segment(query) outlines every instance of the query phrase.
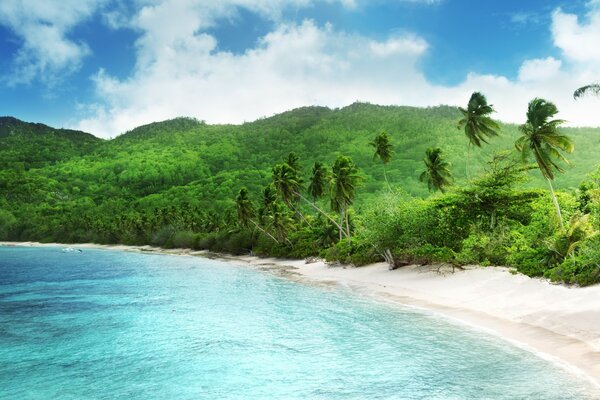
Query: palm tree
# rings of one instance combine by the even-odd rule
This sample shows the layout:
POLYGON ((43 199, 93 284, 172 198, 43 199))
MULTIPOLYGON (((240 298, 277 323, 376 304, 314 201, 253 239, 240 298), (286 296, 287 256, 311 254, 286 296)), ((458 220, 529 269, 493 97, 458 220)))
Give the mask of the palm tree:
POLYGON ((259 221, 264 224, 264 218, 272 212, 274 205, 277 200, 277 193, 272 183, 268 185, 263 188, 263 194, 261 207, 259 210, 259 221))
POLYGON ((467 178, 469 178, 469 174, 468 170, 470 154, 470 145, 481 147, 483 143, 488 143, 488 139, 498 135, 499 126, 490 116, 494 111, 493 106, 488 104, 485 96, 479 92, 474 92, 471 96, 466 109, 459 107, 459 111, 463 114, 463 118, 458 121, 458 129, 463 129, 469 141, 467 156, 467 178))
POLYGON ((375 148, 374 158, 380 158, 383 163, 384 178, 388 186, 388 188, 391 192, 391 187, 388 180, 385 165, 390 161, 393 150, 387 134, 388 133, 382 132, 375 137, 373 141, 368 144, 375 148))
POLYGON ((240 190, 236 198, 236 207, 238 220, 241 226, 246 228, 251 220, 255 215, 254 208, 251 201, 248 196, 248 192, 246 188, 242 187, 240 190))
POLYGON ((269 233, 261 227, 252 219, 255 215, 254 207, 251 201, 248 196, 248 192, 246 188, 241 188, 235 200, 238 220, 242 227, 247 228, 249 223, 252 223, 255 227, 268 236, 276 242, 279 243, 279 241, 269 233))
POLYGON ((560 172, 564 170, 556 163, 561 160, 568 163, 568 161, 561 152, 571 153, 574 149, 572 141, 566 136, 559 134, 558 127, 565 121, 558 119, 550 120, 554 115, 558 113, 557 107, 552 103, 540 98, 535 98, 529 104, 527 114, 527 122, 519 127, 523 135, 515 142, 515 146, 521 153, 523 160, 528 160, 532 154, 542 174, 549 184, 552 199, 555 206, 561 229, 564 228, 560 207, 555 194, 552 182, 555 176, 555 171, 560 172))
POLYGON ((292 167, 286 163, 275 165, 272 170, 272 174, 273 184, 280 196, 283 202, 299 216, 303 220, 308 223, 305 217, 295 205, 300 197, 299 195, 301 188, 301 180, 296 169, 292 167))
POLYGON ((341 240, 342 236, 344 222, 346 225, 346 236, 350 242, 350 234, 348 208, 353 203, 356 193, 356 188, 361 178, 358 174, 358 169, 351 159, 346 156, 338 156, 332 168, 331 189, 331 205, 332 209, 340 214, 340 223, 338 227, 340 230, 339 234, 341 240))
POLYGON ((324 166, 321 162, 315 162, 312 169, 312 172, 308 188, 308 192, 312 198, 314 204, 320 198, 324 195, 326 183, 327 172, 324 166))
POLYGON ((300 176, 301 168, 299 163, 299 159, 298 155, 294 152, 290 152, 288 155, 287 159, 285 161, 286 164, 296 171, 297 175, 300 176))
POLYGON ((591 93, 595 95, 600 95, 600 84, 596 83, 595 84, 591 84, 581 87, 574 91, 573 96, 576 100, 577 99, 583 96, 588 93, 591 93))
POLYGON ((440 148, 428 148, 426 151, 426 156, 423 160, 426 168, 420 175, 419 180, 427 183, 429 191, 438 190, 444 193, 445 191, 445 187, 451 185, 452 176, 449 170, 449 163, 445 161, 440 148))
POLYGON ((287 238, 287 234, 294 226, 294 222, 293 220, 286 211, 286 209, 279 203, 274 203, 272 207, 271 212, 269 216, 269 226, 274 232, 277 237, 280 241, 286 241, 291 244, 290 240, 287 238))
POLYGON ((273 184, 284 203, 298 213, 298 211, 292 203, 298 199, 302 199, 325 217, 335 224, 338 229, 342 229, 337 222, 315 204, 307 199, 300 193, 301 187, 296 171, 290 167, 287 163, 275 165, 273 168, 273 184))

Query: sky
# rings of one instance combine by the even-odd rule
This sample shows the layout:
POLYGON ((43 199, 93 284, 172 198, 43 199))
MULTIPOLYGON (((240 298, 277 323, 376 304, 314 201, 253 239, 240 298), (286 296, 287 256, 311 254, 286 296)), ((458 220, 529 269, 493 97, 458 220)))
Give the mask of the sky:
POLYGON ((101 137, 113 137, 143 124, 187 115, 211 123, 243 123, 298 107, 313 105, 342 107, 357 101, 388 105, 433 106, 443 104, 465 106, 472 91, 482 91, 496 110, 495 118, 506 122, 523 123, 528 102, 538 96, 558 104, 559 116, 573 126, 600 126, 600 97, 589 96, 575 101, 571 95, 577 87, 600 81, 600 0, 187 0, 1 0, 0 5, 0 115, 9 115, 28 121, 87 131, 101 137))

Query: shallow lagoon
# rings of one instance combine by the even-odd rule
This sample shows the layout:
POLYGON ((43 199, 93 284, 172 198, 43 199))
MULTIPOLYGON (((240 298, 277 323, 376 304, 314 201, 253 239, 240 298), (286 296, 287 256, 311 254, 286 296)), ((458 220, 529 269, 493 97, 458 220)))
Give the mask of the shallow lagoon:
POLYGON ((254 270, 202 258, 101 250, 65 253, 59 248, 0 247, 0 398, 126 399, 365 399, 597 399, 598 393, 586 382, 525 351, 486 334, 428 314, 363 298, 342 289, 329 289, 295 283, 254 270))

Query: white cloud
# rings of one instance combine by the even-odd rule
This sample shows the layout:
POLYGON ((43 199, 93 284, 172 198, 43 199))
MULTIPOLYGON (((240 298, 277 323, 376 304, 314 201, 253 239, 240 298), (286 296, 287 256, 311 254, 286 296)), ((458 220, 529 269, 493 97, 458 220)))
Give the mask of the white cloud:
POLYGON ((520 81, 525 82, 546 81, 551 78, 556 77, 560 72, 562 62, 552 57, 549 57, 544 59, 535 59, 527 60, 520 66, 518 77, 520 81))
MULTIPOLYGON (((576 125, 599 125, 600 100, 591 98, 574 101, 571 96, 574 89, 584 84, 599 81, 600 49, 595 44, 600 43, 600 11, 592 2, 584 21, 557 9, 552 15, 551 35, 564 56, 525 60, 516 79, 471 72, 461 84, 449 87, 429 83, 420 68, 419 62, 428 50, 428 43, 418 35, 408 34, 377 40, 337 30, 331 25, 319 26, 310 21, 295 23, 282 20, 282 11, 287 7, 308 7, 318 0, 138 0, 138 10, 133 16, 112 10, 104 17, 115 28, 127 26, 141 32, 136 47, 136 67, 127 79, 118 79, 101 70, 93 77, 98 97, 98 103, 83 105, 87 117, 70 125, 103 136, 114 136, 141 124, 187 115, 215 123, 235 123, 252 120, 296 107, 315 104, 334 107, 343 106, 358 100, 382 104, 399 104, 419 106, 466 103, 472 90, 483 91, 498 111, 497 118, 510 122, 523 122, 528 101, 535 97, 543 97, 556 103, 561 111, 561 117, 576 125), (274 21, 276 28, 243 54, 234 54, 219 50, 217 40, 206 32, 223 18, 235 18, 241 6, 274 21)), ((85 45, 66 39, 65 32, 92 12, 81 9, 74 17, 56 25, 56 43, 63 44, 58 63, 63 69, 86 54, 85 45)), ((335 0, 348 7, 360 7, 361 1, 335 0)), ((34 62, 30 62, 35 72, 43 69, 34 62)), ((32 54, 44 54, 44 50, 27 50, 32 54)), ((38 42, 31 39, 31 49, 38 42)))
POLYGON ((561 49, 567 59, 574 62, 585 63, 589 62, 599 66, 600 64, 600 7, 596 6, 600 3, 596 2, 590 2, 590 10, 587 16, 587 21, 580 23, 576 15, 563 13, 560 9, 554 12, 553 17, 552 31, 555 45, 561 49))
POLYGON ((102 4, 104 0, 48 0, 44 1, 28 0, 1 0, 0 5, 0 24, 9 28, 20 38, 22 44, 14 59, 14 70, 11 76, 4 79, 10 84, 29 83, 36 79, 52 85, 59 77, 80 68, 82 58, 89 54, 89 48, 83 43, 77 42, 68 38, 67 33, 75 26, 92 15, 95 10, 102 4))
POLYGON ((199 34, 180 39, 168 45, 148 46, 162 41, 141 40, 138 67, 133 77, 120 81, 101 72, 95 78, 100 97, 108 100, 105 106, 95 110, 96 115, 79 123, 79 128, 99 134, 112 136, 140 124, 182 115, 189 115, 212 122, 240 122, 310 104, 324 104, 332 106, 343 106, 363 97, 382 104, 397 100, 397 86, 388 84, 397 79, 411 81, 412 89, 405 85, 405 99, 410 102, 411 92, 427 82, 416 70, 415 63, 426 48, 425 41, 415 37, 397 37, 384 42, 376 42, 362 37, 334 31, 331 26, 319 27, 309 20, 299 24, 283 24, 260 40, 258 46, 241 55, 217 51, 215 38, 205 34, 199 34))

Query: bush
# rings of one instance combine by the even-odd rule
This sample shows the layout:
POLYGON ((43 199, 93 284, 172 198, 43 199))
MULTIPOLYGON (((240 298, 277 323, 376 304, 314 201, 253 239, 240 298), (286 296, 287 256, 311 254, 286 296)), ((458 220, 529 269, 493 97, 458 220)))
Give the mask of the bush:
POLYGON ((554 281, 563 281, 567 283, 585 286, 600 283, 600 238, 597 236, 583 243, 576 255, 568 258, 558 266, 548 271, 543 275, 554 281))
POLYGON ((333 262, 337 261, 344 264, 351 264, 355 266, 361 266, 380 261, 382 261, 382 257, 371 245, 364 242, 359 244, 356 240, 350 243, 346 240, 343 240, 321 252, 321 256, 328 262, 333 262))
POLYGON ((179 231, 173 236, 172 241, 173 246, 177 248, 186 248, 190 249, 195 247, 196 240, 196 236, 193 232, 189 231, 179 231))

